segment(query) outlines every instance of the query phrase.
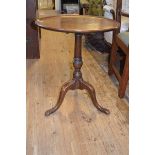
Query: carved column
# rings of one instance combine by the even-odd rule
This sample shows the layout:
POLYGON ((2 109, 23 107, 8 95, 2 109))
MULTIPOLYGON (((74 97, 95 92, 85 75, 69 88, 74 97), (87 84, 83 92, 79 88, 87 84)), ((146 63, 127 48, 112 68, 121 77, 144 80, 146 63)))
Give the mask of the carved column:
POLYGON ((82 39, 82 35, 80 34, 75 34, 75 43, 74 56, 73 65, 75 70, 74 70, 73 74, 73 78, 77 80, 82 78, 81 68, 83 64, 81 54, 81 49, 82 39))

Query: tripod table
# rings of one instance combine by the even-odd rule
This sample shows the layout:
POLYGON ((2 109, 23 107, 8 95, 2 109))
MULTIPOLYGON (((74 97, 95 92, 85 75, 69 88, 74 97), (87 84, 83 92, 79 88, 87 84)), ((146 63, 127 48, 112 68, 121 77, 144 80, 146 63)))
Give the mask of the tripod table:
POLYGON ((48 17, 36 20, 35 22, 37 26, 41 27, 41 28, 53 31, 63 32, 68 33, 74 33, 75 35, 75 47, 74 52, 73 67, 74 65, 73 79, 65 83, 61 88, 59 96, 56 104, 53 108, 48 110, 45 112, 45 116, 48 116, 53 113, 60 107, 67 92, 69 90, 81 89, 81 90, 85 89, 87 90, 94 105, 97 109, 106 114, 109 114, 110 112, 109 110, 100 106, 97 101, 96 97, 95 90, 92 85, 87 82, 83 80, 82 75, 81 68, 83 63, 82 58, 81 50, 82 42, 82 35, 98 32, 104 32, 117 30, 120 26, 120 24, 116 21, 99 17, 90 16, 76 15, 57 15, 59 16, 48 17))

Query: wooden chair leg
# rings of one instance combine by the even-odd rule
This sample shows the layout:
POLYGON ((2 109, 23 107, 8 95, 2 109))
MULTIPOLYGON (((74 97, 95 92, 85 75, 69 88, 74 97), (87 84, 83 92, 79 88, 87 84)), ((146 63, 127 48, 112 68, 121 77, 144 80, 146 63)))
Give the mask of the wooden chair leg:
POLYGON ((124 97, 126 88, 128 83, 129 77, 129 55, 127 55, 125 60, 125 64, 124 67, 123 72, 119 86, 119 90, 118 94, 120 98, 124 97))
POLYGON ((110 75, 114 74, 113 73, 112 65, 116 62, 116 58, 117 54, 116 56, 118 48, 117 47, 116 41, 113 41, 112 46, 111 52, 110 55, 110 59, 108 67, 108 74, 110 75))

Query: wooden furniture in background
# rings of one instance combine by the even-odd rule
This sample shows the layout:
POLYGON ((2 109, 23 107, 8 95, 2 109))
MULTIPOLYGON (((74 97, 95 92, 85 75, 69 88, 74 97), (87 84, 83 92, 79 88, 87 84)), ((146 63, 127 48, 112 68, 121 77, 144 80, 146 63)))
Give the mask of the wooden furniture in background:
POLYGON ((54 11, 55 7, 55 0, 37 0, 38 2, 38 9, 41 10, 46 10, 47 9, 52 10, 53 9, 54 11))
MULTIPOLYGON (((120 98, 124 97, 126 88, 128 83, 129 77, 129 32, 121 32, 120 34, 120 28, 119 31, 115 32, 114 35, 113 39, 111 55, 110 54, 109 71, 109 75, 110 75, 114 73, 119 82, 119 86, 118 95, 120 98), (123 58, 124 62, 123 71, 122 73, 117 69, 116 64, 118 55, 118 51, 119 47, 124 54, 123 58)), ((122 9, 122 0, 117 0, 116 16, 116 20, 121 23, 121 16, 125 16, 128 17, 130 16, 126 13, 122 12, 121 7, 122 9)))
POLYGON ((53 11, 55 8, 55 0, 52 0, 53 4, 53 11))
POLYGON ((43 18, 39 20, 36 21, 36 24, 40 27, 49 30, 63 32, 70 33, 74 33, 75 35, 75 47, 74 52, 73 67, 74 65, 73 79, 63 85, 60 92, 58 100, 55 106, 51 109, 45 112, 45 115, 48 116, 57 110, 61 105, 66 94, 68 90, 72 90, 79 89, 81 90, 86 89, 88 92, 90 96, 95 107, 102 112, 106 113, 104 114, 109 114, 110 112, 109 110, 100 106, 97 101, 96 97, 95 90, 92 85, 83 80, 82 75, 81 68, 83 63, 82 58, 82 53, 81 49, 82 43, 82 35, 91 33, 96 32, 101 32, 115 30, 119 28, 119 23, 115 21, 108 19, 101 18, 97 17, 88 16, 70 15, 61 15, 59 16, 43 18))
POLYGON ((37 2, 37 0, 26 0, 26 58, 31 59, 36 58, 40 58, 39 46, 38 33, 37 27, 34 22, 35 18, 36 20, 36 15, 37 5, 38 7, 37 2))

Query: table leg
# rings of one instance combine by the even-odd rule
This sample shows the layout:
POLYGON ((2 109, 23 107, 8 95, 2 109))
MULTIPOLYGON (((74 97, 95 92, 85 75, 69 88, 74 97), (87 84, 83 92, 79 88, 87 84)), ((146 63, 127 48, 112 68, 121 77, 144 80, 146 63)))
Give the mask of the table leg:
POLYGON ((110 111, 108 109, 101 107, 98 103, 96 98, 96 94, 95 90, 92 85, 83 80, 81 81, 82 87, 82 88, 87 90, 91 98, 92 102, 97 109, 106 114, 110 114, 110 111))
POLYGON ((74 68, 73 79, 71 81, 67 82, 62 86, 57 103, 52 109, 50 109, 45 112, 45 116, 48 116, 53 113, 60 107, 67 92, 69 90, 82 89, 80 90, 86 89, 88 92, 95 107, 102 112, 106 114, 110 114, 110 111, 107 109, 100 106, 97 101, 96 96, 95 90, 92 85, 83 80, 82 75, 81 68, 83 63, 82 60, 81 50, 82 42, 82 34, 75 34, 75 41, 74 58, 73 64, 74 68))

